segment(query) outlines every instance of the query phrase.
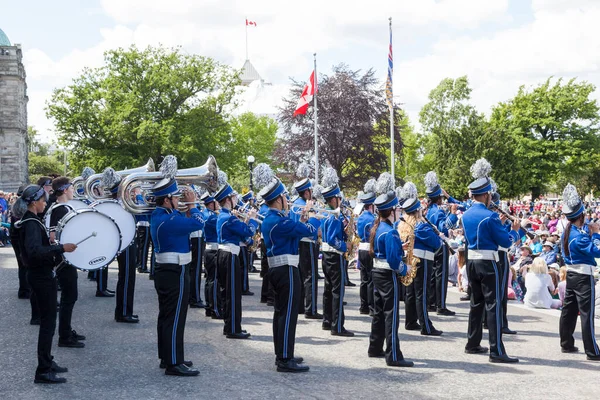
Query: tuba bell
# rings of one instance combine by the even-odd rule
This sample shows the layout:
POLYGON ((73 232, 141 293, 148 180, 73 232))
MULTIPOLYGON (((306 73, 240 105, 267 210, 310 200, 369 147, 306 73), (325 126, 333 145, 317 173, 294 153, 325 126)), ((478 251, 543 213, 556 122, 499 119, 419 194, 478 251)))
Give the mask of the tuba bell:
MULTIPOLYGON (((85 198, 91 201, 94 201, 111 197, 100 185, 100 180, 102 176, 102 173, 98 174, 91 175, 85 182, 84 187, 85 198)), ((153 159, 149 158, 146 164, 137 168, 127 169, 115 172, 118 174, 123 178, 124 178, 132 174, 146 172, 155 172, 155 165, 153 159)))

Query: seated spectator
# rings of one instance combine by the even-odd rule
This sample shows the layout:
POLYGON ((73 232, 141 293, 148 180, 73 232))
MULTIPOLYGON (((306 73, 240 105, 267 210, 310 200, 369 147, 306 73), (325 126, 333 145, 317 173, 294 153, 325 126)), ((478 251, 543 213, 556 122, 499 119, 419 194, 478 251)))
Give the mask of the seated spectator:
POLYGON ((457 248, 458 250, 459 244, 454 240, 450 240, 449 242, 453 250, 455 250, 455 253, 449 257, 448 262, 448 281, 452 283, 453 286, 457 286, 458 276, 459 273, 458 268, 458 253, 457 248))
POLYGON ((551 297, 555 290, 555 286, 552 282, 552 278, 548 273, 548 268, 546 262, 538 256, 533 262, 525 280, 526 290, 524 301, 525 305, 533 308, 558 309, 562 304, 560 300, 556 300, 551 297))
POLYGON ((561 306, 564 301, 566 289, 567 270, 566 266, 561 266, 559 272, 559 278, 558 291, 559 299, 561 302, 561 306))
POLYGON ((542 247, 542 251, 539 257, 544 259, 547 265, 550 265, 556 263, 557 259, 556 253, 554 249, 554 245, 551 241, 548 241, 544 242, 542 247))
POLYGON ((466 293, 459 300, 465 301, 470 300, 470 290, 469 286, 467 270, 466 269, 465 248, 466 247, 462 246, 458 248, 457 254, 458 254, 457 260, 458 260, 457 264, 459 270, 458 279, 459 291, 466 293))
POLYGON ((508 289, 507 294, 509 300, 516 300, 520 302, 523 302, 524 295, 520 285, 516 278, 516 273, 513 267, 509 267, 509 285, 508 289))

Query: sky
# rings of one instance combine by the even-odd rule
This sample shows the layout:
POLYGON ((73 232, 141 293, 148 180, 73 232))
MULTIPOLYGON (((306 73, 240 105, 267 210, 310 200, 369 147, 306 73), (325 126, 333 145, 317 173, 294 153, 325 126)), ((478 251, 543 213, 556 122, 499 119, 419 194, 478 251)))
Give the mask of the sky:
MULTIPOLYGON (((306 0, 299 2, 271 0, 65 0, 46 1, 31 0, 1 4, 0 27, 12 42, 22 44, 28 87, 28 124, 39 130, 43 142, 55 138, 53 122, 46 118, 44 108, 54 88, 67 86, 84 68, 101 66, 103 51, 133 44, 142 47, 149 45, 181 46, 186 52, 210 57, 239 69, 245 61, 245 18, 257 22, 257 27, 248 27, 249 58, 262 77, 273 85, 247 94, 244 109, 263 114, 273 115, 292 78, 306 82, 313 68, 313 53, 317 53, 318 72, 329 74, 333 65, 344 63, 353 69, 375 69, 383 84, 386 77, 389 33, 388 18, 392 16, 394 45, 394 97, 407 111, 412 123, 417 125, 419 109, 427 102, 428 93, 444 78, 467 75, 473 89, 471 101, 481 112, 489 113, 493 104, 513 98, 521 84, 531 88, 551 77, 577 78, 600 86, 600 0, 371 0, 367 3, 336 0, 306 0)), ((593 97, 600 98, 598 89, 593 97)))

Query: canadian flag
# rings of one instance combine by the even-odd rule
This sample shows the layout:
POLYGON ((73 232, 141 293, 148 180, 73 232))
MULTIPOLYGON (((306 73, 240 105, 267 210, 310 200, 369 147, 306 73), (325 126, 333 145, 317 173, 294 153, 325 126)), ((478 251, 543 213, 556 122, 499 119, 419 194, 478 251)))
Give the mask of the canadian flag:
POLYGON ((247 18, 246 21, 246 26, 255 26, 256 28, 257 24, 255 21, 249 21, 247 18))
POLYGON ((293 117, 299 114, 306 114, 307 110, 308 110, 309 104, 313 99, 314 95, 317 91, 315 79, 315 74, 313 70, 308 82, 304 88, 301 96, 297 104, 297 108, 294 112, 293 117))

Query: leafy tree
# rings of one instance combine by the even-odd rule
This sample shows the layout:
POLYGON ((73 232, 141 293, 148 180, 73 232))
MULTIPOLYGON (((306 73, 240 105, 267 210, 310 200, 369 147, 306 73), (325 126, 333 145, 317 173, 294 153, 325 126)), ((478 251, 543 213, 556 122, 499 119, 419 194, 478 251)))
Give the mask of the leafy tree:
MULTIPOLYGON (((340 184, 347 189, 359 189, 369 178, 389 169, 389 156, 385 156, 389 148, 389 110, 374 71, 370 69, 364 73, 358 70, 354 71, 344 64, 333 67, 333 76, 321 75, 319 79, 318 92, 318 140, 320 166, 328 164, 335 169, 340 177, 340 184)), ((303 82, 292 81, 293 85, 287 98, 283 98, 283 105, 280 109, 279 119, 282 129, 282 134, 275 151, 275 157, 287 170, 292 170, 299 162, 314 159, 314 117, 312 107, 306 115, 292 116, 304 86, 303 82)), ((395 118, 395 147, 397 154, 402 152, 401 127, 401 118, 395 118)), ((396 109, 396 115, 400 115, 396 109)))

